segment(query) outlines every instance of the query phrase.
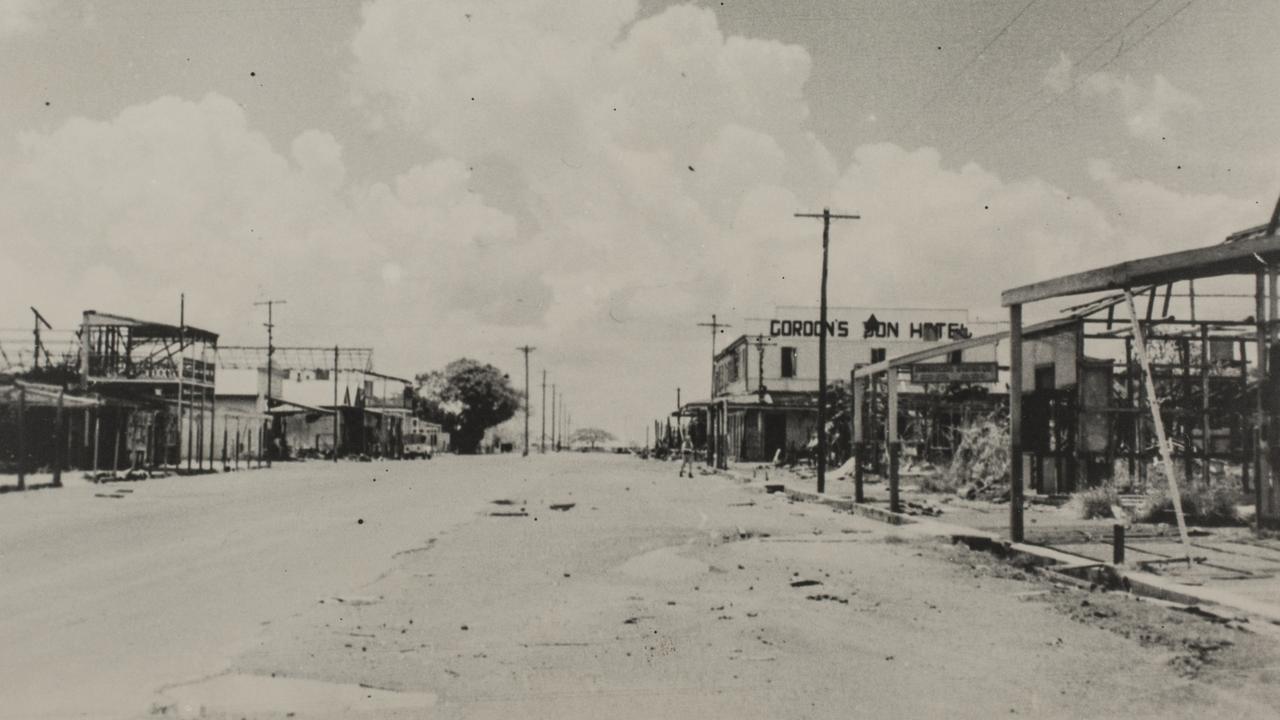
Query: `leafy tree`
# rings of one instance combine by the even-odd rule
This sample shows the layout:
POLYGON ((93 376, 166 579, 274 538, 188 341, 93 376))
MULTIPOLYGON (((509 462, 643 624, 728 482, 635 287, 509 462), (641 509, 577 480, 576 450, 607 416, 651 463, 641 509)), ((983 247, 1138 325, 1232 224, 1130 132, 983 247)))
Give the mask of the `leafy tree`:
POLYGON ((462 453, 475 453, 482 442, 485 430, 511 418, 521 406, 523 395, 512 386, 507 376, 494 366, 466 358, 452 361, 443 371, 432 371, 417 376, 419 397, 415 411, 420 417, 439 423, 450 432, 455 451, 462 453))
POLYGON ((587 443, 594 450, 597 444, 611 441, 615 439, 613 435, 607 431, 599 428, 581 428, 573 432, 570 436, 570 443, 587 443))

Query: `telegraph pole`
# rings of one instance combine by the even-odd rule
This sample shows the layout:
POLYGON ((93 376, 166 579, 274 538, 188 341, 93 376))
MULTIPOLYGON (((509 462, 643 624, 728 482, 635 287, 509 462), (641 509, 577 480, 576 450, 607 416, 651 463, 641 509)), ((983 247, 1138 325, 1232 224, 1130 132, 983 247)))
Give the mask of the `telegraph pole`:
MULTIPOLYGON (((34 324, 33 333, 34 337, 33 358, 33 369, 39 370, 40 364, 40 353, 43 348, 41 337, 41 325, 43 324, 45 328, 52 330, 51 326, 38 310, 33 306, 29 306, 34 316, 34 324)), ((52 368, 53 363, 46 348, 45 353, 48 367, 52 368)))
POLYGON ((522 455, 527 458, 529 451, 529 355, 536 348, 527 345, 516 348, 524 354, 525 377, 524 428, 524 447, 522 455))
MULTIPOLYGON (((255 307, 265 305, 268 309, 268 321, 265 325, 268 332, 266 388, 266 410, 268 414, 268 423, 271 423, 270 414, 272 400, 271 391, 273 376, 273 356, 274 352, 273 335, 273 309, 275 305, 287 304, 285 300, 271 299, 254 303, 255 307)), ((264 449, 267 460, 267 466, 271 468, 271 461, 270 446, 264 449)), ((273 430, 273 422, 270 426, 273 430)))
POLYGON ((860 219, 860 215, 847 215, 833 214, 825 207, 821 214, 811 213, 795 213, 796 218, 821 218, 823 222, 821 284, 820 297, 819 368, 819 388, 817 433, 818 445, 817 482, 817 493, 825 493, 825 477, 827 446, 825 428, 827 375, 826 377, 827 296, 829 230, 832 219, 860 219))
POLYGON ((339 431, 339 427, 341 412, 338 402, 339 368, 339 347, 335 344, 334 351, 333 384, 333 403, 334 407, 333 430, 333 462, 338 463, 338 453, 340 440, 339 431))
POLYGON ((677 421, 676 425, 677 431, 677 439, 681 438, 681 424, 680 426, 682 404, 681 399, 681 387, 676 387, 677 405, 677 410, 676 417, 677 421))
POLYGON ((551 417, 552 433, 552 446, 553 452, 558 452, 559 448, 557 440, 558 434, 558 427, 556 419, 557 398, 556 395, 556 386, 553 382, 552 387, 552 413, 551 417))
POLYGON ((714 467, 718 467, 719 445, 719 429, 712 420, 712 410, 715 391, 715 371, 716 339, 717 333, 732 326, 717 321, 717 316, 713 312, 710 323, 697 323, 701 327, 709 327, 711 331, 711 379, 709 390, 707 413, 708 447, 708 464, 714 467))
POLYGON ((546 380, 546 370, 542 369, 541 402, 541 422, 540 445, 540 453, 545 455, 546 449, 546 389, 547 385, 546 380))
POLYGON ((764 362, 765 348, 777 344, 765 340, 764 336, 759 334, 753 344, 756 346, 758 354, 758 387, 757 391, 762 399, 768 388, 764 385, 764 362))

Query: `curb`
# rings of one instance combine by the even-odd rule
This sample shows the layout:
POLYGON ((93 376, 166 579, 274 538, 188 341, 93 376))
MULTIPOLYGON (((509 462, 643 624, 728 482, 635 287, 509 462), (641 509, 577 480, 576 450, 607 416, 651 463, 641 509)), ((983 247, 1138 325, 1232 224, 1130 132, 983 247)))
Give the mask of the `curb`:
MULTIPOLYGON (((1000 554, 1019 558, 1037 569, 1051 573, 1055 579, 1073 579, 1072 573, 1096 569, 1114 575, 1126 590, 1138 596, 1191 607, 1213 606, 1251 616, 1275 626, 1280 626, 1280 607, 1218 589, 1181 585, 1159 575, 1101 562, 1043 546, 1012 542, 994 533, 893 512, 883 507, 820 495, 814 492, 786 489, 784 485, 783 492, 792 501, 821 504, 896 526, 913 525, 916 532, 937 537, 949 537, 954 541, 962 541, 975 549, 993 550, 1000 554)), ((753 479, 731 471, 716 472, 748 484, 753 479)))

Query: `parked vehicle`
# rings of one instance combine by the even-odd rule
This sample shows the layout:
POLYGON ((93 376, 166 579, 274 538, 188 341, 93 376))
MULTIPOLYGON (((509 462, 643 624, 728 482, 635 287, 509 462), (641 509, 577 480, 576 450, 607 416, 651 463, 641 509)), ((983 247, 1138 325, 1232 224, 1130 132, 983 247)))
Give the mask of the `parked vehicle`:
POLYGON ((431 459, 436 451, 436 443, 438 436, 431 434, 409 434, 404 436, 402 456, 406 459, 424 458, 431 459))

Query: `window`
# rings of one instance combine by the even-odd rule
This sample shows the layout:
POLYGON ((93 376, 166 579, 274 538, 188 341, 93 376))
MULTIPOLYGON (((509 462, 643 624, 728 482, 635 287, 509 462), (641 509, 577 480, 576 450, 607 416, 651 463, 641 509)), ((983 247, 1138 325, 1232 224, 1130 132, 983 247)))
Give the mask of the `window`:
POLYGON ((873 363, 883 362, 886 358, 886 348, 872 348, 870 361, 873 363))
POLYGON ((947 361, 950 364, 959 364, 963 362, 961 350, 956 350, 949 353, 948 352, 947 361))
POLYGON ((794 347, 781 347, 781 372, 780 374, 782 378, 792 378, 796 376, 796 371, 797 349, 794 347))
POLYGON ((329 369, 316 369, 314 377, 315 380, 329 380, 329 369))

